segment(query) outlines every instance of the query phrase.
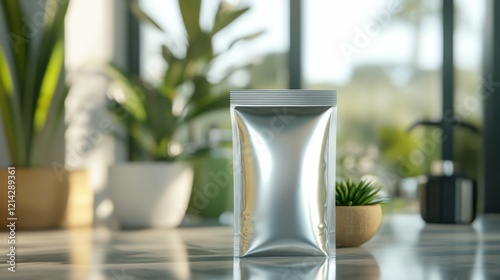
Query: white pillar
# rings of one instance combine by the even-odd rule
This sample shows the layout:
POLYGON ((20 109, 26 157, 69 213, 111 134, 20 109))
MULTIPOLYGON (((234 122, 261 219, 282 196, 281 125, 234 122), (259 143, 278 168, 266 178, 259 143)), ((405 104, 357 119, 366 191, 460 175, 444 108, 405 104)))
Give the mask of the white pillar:
POLYGON ((106 92, 108 84, 106 77, 97 71, 97 65, 110 62, 120 65, 124 65, 126 60, 126 1, 120 0, 72 0, 68 12, 66 19, 65 41, 66 45, 66 66, 68 70, 68 78, 72 86, 66 102, 66 120, 68 127, 66 134, 66 156, 65 164, 68 169, 75 169, 86 168, 89 173, 89 182, 95 193, 96 222, 104 219, 109 203, 106 199, 105 192, 107 178, 107 166, 117 160, 123 160, 125 156, 125 149, 123 144, 114 140, 113 134, 117 128, 111 116, 107 114, 106 105, 106 92))

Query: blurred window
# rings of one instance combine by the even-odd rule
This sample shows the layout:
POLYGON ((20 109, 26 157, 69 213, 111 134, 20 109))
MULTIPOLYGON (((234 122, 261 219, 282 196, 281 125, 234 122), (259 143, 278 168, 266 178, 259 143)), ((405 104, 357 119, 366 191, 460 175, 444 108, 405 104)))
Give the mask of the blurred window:
MULTIPOLYGON (((288 0, 267 1, 263 0, 244 0, 242 1, 225 1, 233 4, 251 8, 248 12, 224 30, 214 37, 214 52, 223 52, 234 39, 241 35, 263 30, 265 33, 254 40, 240 43, 230 50, 222 55, 213 66, 209 76, 212 81, 217 82, 224 76, 225 71, 231 67, 246 66, 244 70, 236 71, 228 81, 228 87, 273 88, 283 88, 287 86, 287 71, 286 54, 288 50, 288 9, 288 0)), ((165 43, 171 46, 182 46, 185 42, 184 31, 177 1, 147 0, 141 0, 141 7, 166 30, 166 35, 147 25, 141 25, 141 73, 144 78, 154 81, 160 79, 159 75, 166 66, 161 56, 160 46, 165 43)), ((202 13, 200 19, 202 28, 211 28, 212 23, 219 1, 202 1, 202 13)), ((181 53, 182 48, 172 47, 181 53)))
MULTIPOLYGON (((405 196, 415 203, 416 176, 427 173, 431 162, 440 157, 440 140, 430 128, 419 128, 408 134, 407 128, 417 120, 437 120, 441 118, 442 14, 441 1, 425 0, 401 1, 397 0, 351 1, 303 0, 303 43, 303 86, 310 89, 337 89, 339 94, 338 166, 337 171, 339 177, 358 177, 369 174, 384 184, 389 192, 405 196)), ((286 88, 288 84, 287 54, 289 45, 289 1, 242 0, 229 2, 250 7, 250 11, 214 39, 215 52, 224 51, 234 38, 252 31, 265 30, 265 34, 253 41, 239 44, 219 58, 209 75, 212 81, 218 82, 230 66, 249 65, 245 69, 234 73, 225 86, 253 88, 286 88)), ((455 0, 455 102, 456 118, 481 126, 481 105, 478 99, 478 88, 487 75, 481 73, 481 57, 485 1, 455 0)), ((157 81, 166 66, 161 56, 160 46, 164 43, 174 46, 184 44, 184 36, 177 1, 141 0, 142 8, 167 31, 165 35, 148 26, 141 25, 141 75, 148 80, 157 81)), ((469 176, 476 178, 480 138, 460 129, 455 132, 455 158, 469 176)), ((202 28, 209 28, 219 1, 203 1, 201 20, 202 28)), ((400 210, 417 211, 415 207, 403 203, 400 210)), ((219 117, 224 128, 230 128, 227 118, 219 117)))
MULTIPOLYGON (((429 128, 419 128, 410 133, 405 130, 416 120, 437 120, 441 118, 442 14, 441 1, 423 0, 404 1, 386 0, 367 1, 357 0, 340 2, 336 1, 311 0, 304 2, 304 84, 306 88, 323 89, 337 89, 339 94, 338 168, 337 172, 340 177, 352 176, 357 177, 368 174, 375 175, 391 192, 415 196, 416 179, 412 183, 400 178, 417 176, 428 172, 430 162, 440 157, 440 139, 432 139, 433 131, 429 128)), ((457 118, 480 125, 481 103, 477 97, 481 79, 481 57, 485 1, 455 0, 455 106, 457 118)), ((458 129, 455 134, 456 142, 455 157, 468 175, 476 177, 477 171, 480 137, 458 129)))

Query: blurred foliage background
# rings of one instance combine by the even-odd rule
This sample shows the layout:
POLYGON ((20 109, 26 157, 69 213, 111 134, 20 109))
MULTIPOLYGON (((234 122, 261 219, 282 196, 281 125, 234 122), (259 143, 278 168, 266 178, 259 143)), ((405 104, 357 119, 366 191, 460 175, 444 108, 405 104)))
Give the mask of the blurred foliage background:
MULTIPOLYGON (((386 191, 395 196, 402 196, 406 202, 395 201, 395 211, 415 211, 417 179, 404 180, 428 173, 432 162, 440 158, 440 140, 433 128, 417 128, 409 132, 408 128, 417 120, 438 120, 441 116, 441 7, 438 2, 426 0, 396 1, 373 1, 369 5, 359 0, 348 3, 327 3, 320 1, 304 1, 304 67, 303 71, 305 88, 314 89, 337 89, 339 94, 337 148, 337 174, 339 178, 370 176, 382 183, 386 191), (346 56, 345 45, 350 45, 353 52, 346 56), (400 189, 413 189, 408 192, 400 189)), ((236 46, 230 54, 231 62, 244 64, 245 68, 224 80, 218 79, 225 70, 215 69, 207 77, 220 82, 219 87, 274 88, 283 88, 287 86, 288 17, 288 1, 239 1, 251 10, 235 24, 234 30, 265 30, 264 35, 244 47, 236 46)), ((482 20, 484 16, 484 2, 460 0, 456 3, 456 40, 455 103, 457 118, 481 126, 481 111, 477 88, 482 78, 481 65, 482 20), (477 104, 470 104, 474 98, 477 104)), ((467 131, 455 129, 455 158, 462 171, 469 177, 478 178, 480 137, 467 131)), ((209 129, 230 130, 228 111, 221 111, 199 121, 198 125, 200 142, 206 142, 209 129)), ((155 61, 156 54, 150 52, 145 54, 141 69, 162 68, 155 61)), ((165 9, 159 2, 153 3, 142 1, 145 10, 155 14, 153 7, 165 9)), ((214 38, 214 47, 227 45, 227 39, 214 38)), ((147 41, 154 40, 155 33, 146 29, 144 33, 147 41)), ((230 30, 221 36, 229 36, 236 31, 230 30)), ((205 9, 207 14, 214 9, 208 5, 205 9)), ((165 20, 165 25, 174 21, 165 20)))

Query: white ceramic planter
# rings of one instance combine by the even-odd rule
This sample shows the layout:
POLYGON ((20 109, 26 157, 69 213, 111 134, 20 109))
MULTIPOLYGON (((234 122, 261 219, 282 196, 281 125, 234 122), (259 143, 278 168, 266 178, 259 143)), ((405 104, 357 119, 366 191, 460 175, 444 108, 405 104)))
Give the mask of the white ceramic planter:
POLYGON ((169 163, 165 162, 136 162, 113 165, 109 167, 108 179, 109 183, 109 194, 114 206, 114 213, 123 227, 128 228, 169 227, 175 227, 179 225, 186 211, 191 193, 193 177, 193 169, 189 164, 178 162, 169 163))

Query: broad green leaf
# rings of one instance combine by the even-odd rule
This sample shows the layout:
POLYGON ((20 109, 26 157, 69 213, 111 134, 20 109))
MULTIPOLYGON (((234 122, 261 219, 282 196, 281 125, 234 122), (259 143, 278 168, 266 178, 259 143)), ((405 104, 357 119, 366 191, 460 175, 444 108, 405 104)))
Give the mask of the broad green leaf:
POLYGON ((212 111, 220 109, 228 109, 230 105, 230 97, 229 93, 225 93, 217 96, 210 95, 206 96, 198 102, 190 105, 184 113, 179 120, 180 123, 185 123, 199 116, 212 111))
POLYGON ((155 141, 153 137, 148 130, 142 128, 139 124, 140 123, 132 123, 131 127, 129 127, 129 132, 134 140, 137 142, 140 147, 146 151, 149 155, 153 155, 157 149, 155 141))
POLYGON ((233 5, 229 4, 222 0, 219 5, 218 10, 216 13, 214 25, 211 34, 213 36, 233 22, 235 20, 248 11, 249 9, 248 7, 240 9, 235 8, 233 5))
POLYGON ((168 46, 164 44, 161 46, 161 50, 162 56, 166 62, 168 64, 166 65, 171 65, 175 58, 175 57, 168 46))
POLYGON ((265 31, 257 31, 259 32, 252 33, 245 36, 240 37, 233 40, 229 45, 227 49, 228 50, 230 49, 235 45, 240 42, 246 41, 250 41, 255 39, 265 33, 263 32, 265 31))
POLYGON ((198 102, 200 100, 205 97, 210 95, 210 84, 206 78, 205 76, 196 76, 193 80, 194 88, 193 92, 189 99, 187 103, 187 107, 191 104, 198 102))
POLYGON ((188 35, 188 43, 194 42, 201 32, 200 21, 201 4, 201 0, 178 0, 178 2, 180 9, 185 28, 188 35))
POLYGON ((186 80, 185 77, 185 71, 187 62, 185 59, 179 60, 175 58, 169 66, 164 76, 162 84, 160 88, 161 93, 167 96, 172 100, 175 98, 176 90, 177 87, 186 80))
POLYGON ((106 75, 112 79, 123 91, 124 95, 124 98, 114 98, 114 100, 122 106, 136 119, 140 121, 145 121, 147 113, 145 108, 143 104, 145 95, 140 86, 134 82, 132 80, 124 71, 113 65, 104 65, 102 68, 106 75))
POLYGON ((201 59, 203 59, 207 61, 213 58, 213 54, 212 41, 210 34, 203 32, 201 32, 189 45, 187 50, 186 59, 189 62, 195 61, 201 59))
POLYGON ((114 132, 115 137, 126 142, 128 142, 130 155, 131 159, 136 160, 150 160, 150 158, 145 158, 144 154, 150 154, 155 150, 154 139, 149 130, 142 128, 145 121, 136 119, 129 111, 120 104, 113 100, 109 103, 108 109, 116 121, 123 124, 126 129, 126 136, 120 135, 118 130, 114 132))
POLYGON ((132 0, 130 4, 130 7, 131 11, 137 19, 143 22, 151 25, 157 29, 162 32, 164 32, 160 25, 147 14, 146 14, 140 6, 139 0, 132 0))
POLYGON ((156 90, 145 91, 146 96, 145 101, 145 108, 148 108, 145 123, 146 128, 150 131, 153 136, 155 141, 158 145, 166 138, 171 139, 175 131, 174 127, 175 123, 175 119, 172 113, 172 101, 168 97, 158 93, 156 90))

